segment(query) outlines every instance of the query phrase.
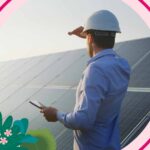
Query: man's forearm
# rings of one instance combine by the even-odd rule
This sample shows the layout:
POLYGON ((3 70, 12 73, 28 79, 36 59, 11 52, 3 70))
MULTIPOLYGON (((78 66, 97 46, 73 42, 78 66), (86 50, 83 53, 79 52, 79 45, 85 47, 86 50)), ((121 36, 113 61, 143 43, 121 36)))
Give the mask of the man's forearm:
POLYGON ((84 129, 90 129, 92 126, 89 120, 87 115, 85 113, 81 113, 75 112, 69 113, 59 112, 58 110, 57 114, 57 118, 59 122, 60 121, 65 127, 75 130, 82 129, 86 130, 84 129))

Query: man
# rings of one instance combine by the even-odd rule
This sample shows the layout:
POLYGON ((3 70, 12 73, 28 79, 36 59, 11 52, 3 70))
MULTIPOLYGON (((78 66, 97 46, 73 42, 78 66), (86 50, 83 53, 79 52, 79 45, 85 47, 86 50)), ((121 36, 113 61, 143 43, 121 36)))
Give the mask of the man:
POLYGON ((69 113, 63 113, 52 107, 43 107, 42 112, 47 120, 51 122, 59 121, 67 127, 74 130, 74 150, 120 150, 119 116, 122 101, 126 93, 129 81, 130 75, 130 67, 125 59, 119 56, 113 49, 115 41, 115 35, 120 32, 120 29, 118 21, 114 14, 109 11, 105 10, 101 10, 96 12, 89 17, 84 27, 80 27, 69 33, 69 36, 73 34, 78 36, 82 38, 86 38, 90 57, 91 57, 87 64, 87 66, 79 83, 76 93, 76 104, 73 112, 69 113))

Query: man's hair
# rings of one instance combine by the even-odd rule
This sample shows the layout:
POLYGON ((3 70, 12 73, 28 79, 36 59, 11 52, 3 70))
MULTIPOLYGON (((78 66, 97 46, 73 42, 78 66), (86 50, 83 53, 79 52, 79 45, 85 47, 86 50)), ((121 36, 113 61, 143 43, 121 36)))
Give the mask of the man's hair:
POLYGON ((106 49, 109 48, 113 48, 115 43, 115 38, 116 32, 108 31, 91 30, 89 30, 88 29, 87 34, 91 34, 93 38, 94 42, 96 45, 98 47, 106 49))

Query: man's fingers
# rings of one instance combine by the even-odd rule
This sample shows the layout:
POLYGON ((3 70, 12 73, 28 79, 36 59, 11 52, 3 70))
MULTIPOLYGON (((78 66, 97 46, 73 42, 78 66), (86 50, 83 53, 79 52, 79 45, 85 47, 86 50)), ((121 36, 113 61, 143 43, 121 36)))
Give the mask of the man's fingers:
POLYGON ((42 113, 44 113, 42 108, 40 111, 42 113))
POLYGON ((68 32, 68 35, 72 35, 73 33, 72 32, 68 32))
POLYGON ((43 117, 48 121, 49 121, 48 117, 44 114, 43 113, 43 117))
POLYGON ((74 35, 72 34, 79 36, 81 32, 82 32, 84 28, 81 26, 77 28, 72 31, 68 32, 69 35, 74 35))
POLYGON ((47 107, 43 106, 40 111, 41 113, 45 113, 45 112, 47 109, 47 107))
POLYGON ((48 107, 42 106, 40 110, 41 113, 45 113, 45 111, 47 108, 48 107))

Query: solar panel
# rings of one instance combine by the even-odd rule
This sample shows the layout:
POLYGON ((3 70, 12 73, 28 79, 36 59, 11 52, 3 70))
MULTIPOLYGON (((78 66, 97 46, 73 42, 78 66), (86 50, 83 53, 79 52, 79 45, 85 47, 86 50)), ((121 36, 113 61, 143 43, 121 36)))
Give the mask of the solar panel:
MULTIPOLYGON (((81 77, 82 73, 86 66, 86 63, 89 58, 87 54, 86 49, 79 49, 81 50, 70 51, 34 57, 23 59, 13 60, 5 62, 0 62, 0 109, 4 117, 10 114, 17 119, 24 117, 29 118, 30 122, 30 129, 34 129, 47 128, 53 133, 56 139, 57 143, 57 150, 63 150, 72 149, 73 139, 72 130, 67 129, 61 124, 59 122, 55 123, 50 123, 46 122, 42 115, 37 108, 35 108, 28 103, 29 100, 36 100, 41 102, 46 105, 51 105, 57 107, 59 110, 68 112, 72 111, 75 103, 75 97, 76 87, 81 77)), ((150 103, 149 99, 150 95, 150 81, 149 77, 150 71, 149 67, 150 63, 150 58, 149 60, 150 52, 150 38, 145 38, 136 40, 122 42, 115 45, 115 49, 118 54, 126 58, 129 62, 132 67, 132 71, 131 80, 129 86, 128 92, 123 102, 122 107, 120 124, 121 134, 121 140, 123 140, 129 133, 140 121, 150 110, 150 103)))
POLYGON ((147 52, 148 56, 147 54, 143 61, 139 64, 138 65, 132 72, 131 80, 130 85, 132 87, 140 87, 149 88, 150 86, 150 79, 149 81, 150 73, 149 65, 150 63, 150 50, 148 54, 147 52))
POLYGON ((44 59, 41 55, 41 57, 31 58, 33 59, 26 59, 29 60, 25 62, 27 63, 23 63, 25 64, 19 62, 19 64, 18 62, 19 66, 18 68, 14 67, 11 67, 14 69, 9 68, 11 69, 5 73, 7 74, 2 78, 0 76, 0 80, 1 88, 0 90, 7 88, 10 84, 13 84, 16 80, 16 79, 20 78, 29 71, 30 71, 30 69, 32 70, 34 66, 38 65, 38 63, 39 63, 44 59), (11 73, 11 77, 10 75, 11 73))
POLYGON ((150 93, 138 92, 128 92, 123 102, 121 114, 120 126, 121 132, 121 140, 123 140, 130 132, 142 119, 150 110, 150 103, 149 96, 150 98, 150 93))
POLYGON ((127 59, 131 66, 135 64, 136 64, 136 62, 148 52, 149 52, 150 48, 150 43, 149 45, 150 38, 146 38, 142 39, 134 40, 123 42, 116 44, 116 50, 118 53, 119 54, 127 59))

